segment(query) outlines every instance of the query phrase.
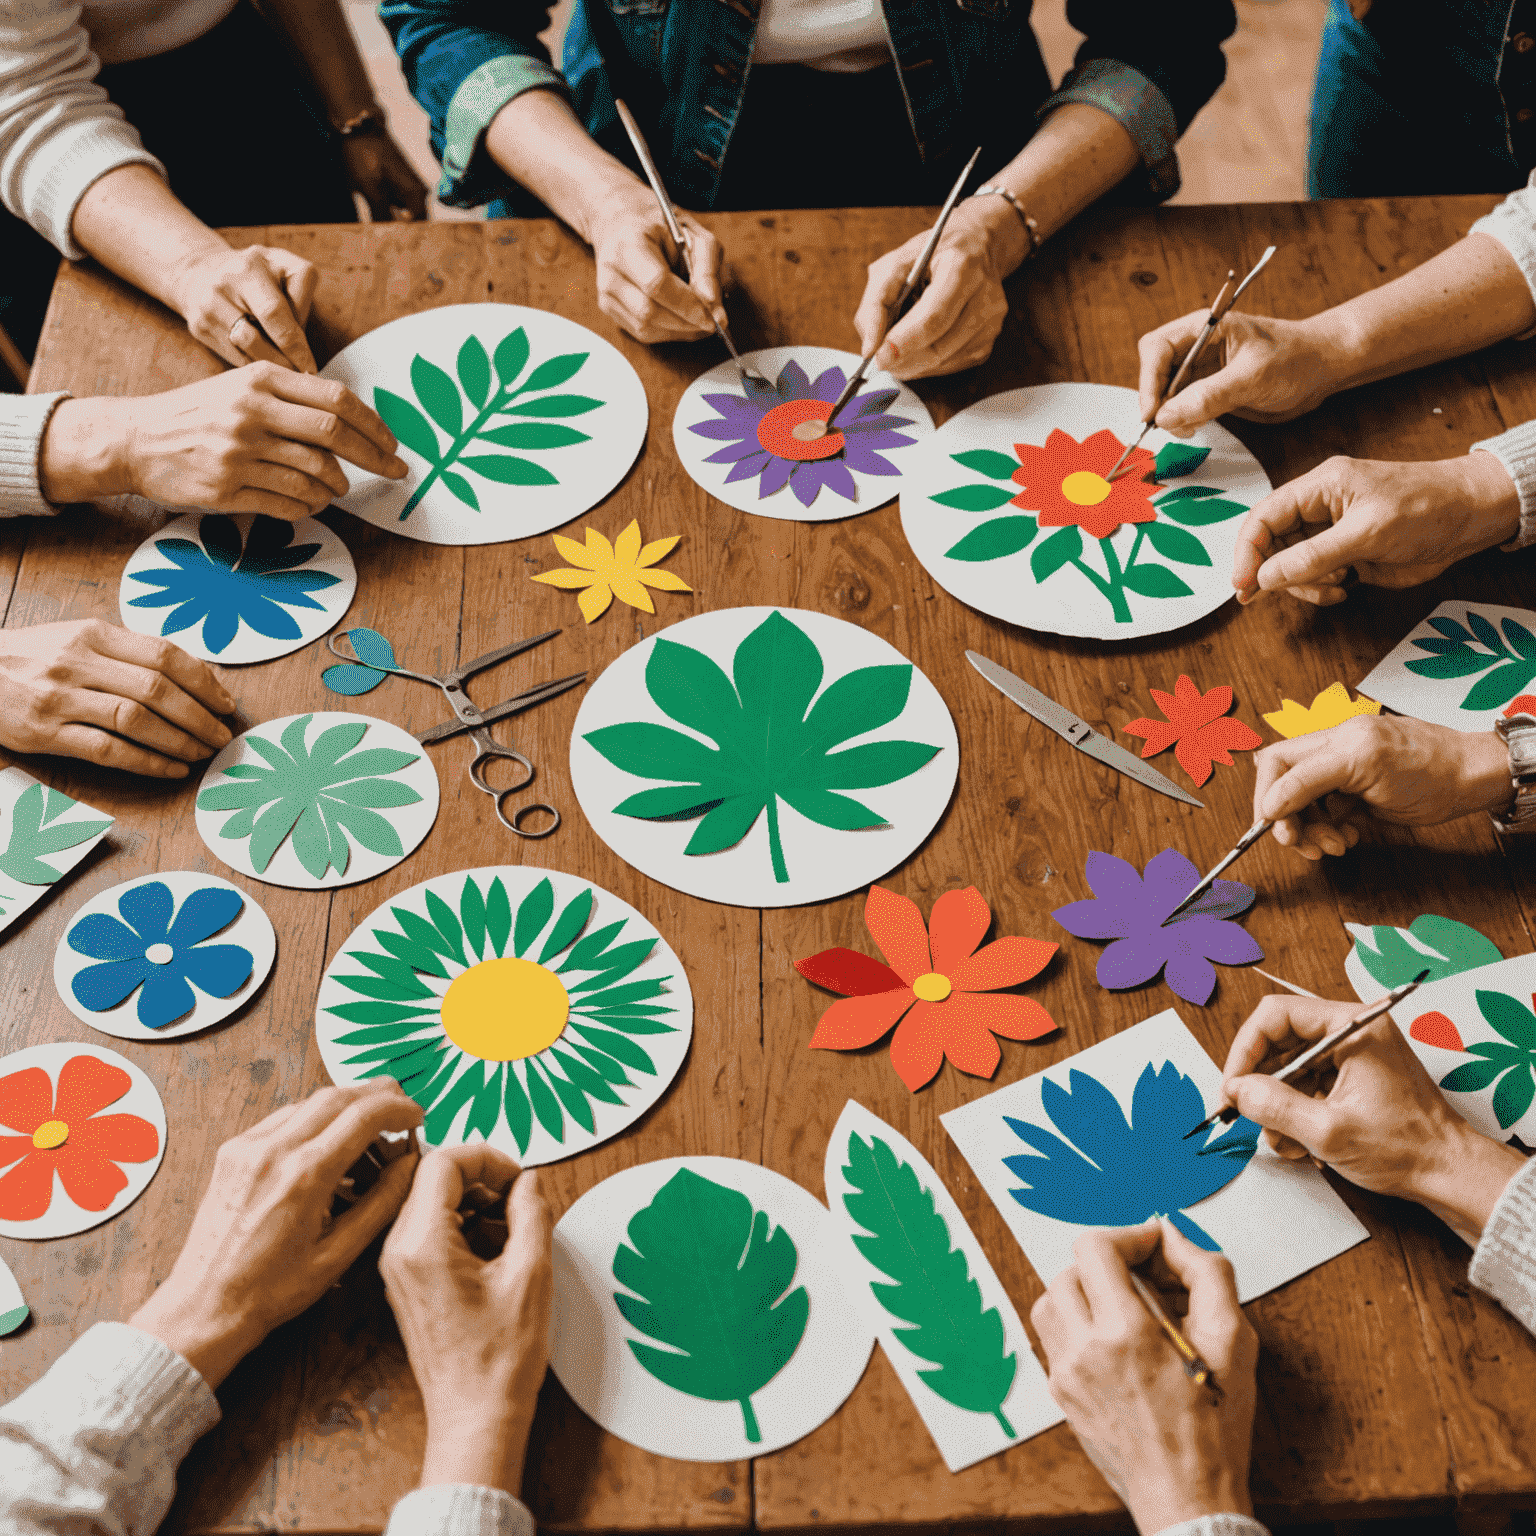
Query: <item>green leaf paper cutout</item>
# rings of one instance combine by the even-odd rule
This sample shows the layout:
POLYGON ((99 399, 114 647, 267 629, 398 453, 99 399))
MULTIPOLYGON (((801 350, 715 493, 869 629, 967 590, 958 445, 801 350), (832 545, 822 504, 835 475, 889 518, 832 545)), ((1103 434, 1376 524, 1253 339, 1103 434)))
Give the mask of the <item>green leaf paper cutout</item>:
POLYGON ((1421 914, 1404 930, 1388 926, 1372 926, 1369 941, 1357 935, 1353 953, 1369 975, 1389 991, 1428 969, 1430 982, 1503 959, 1498 947, 1476 930, 1459 921, 1432 914, 1421 914), (1436 952, 1432 956, 1407 941, 1406 934, 1436 952))
POLYGON ((1157 501, 1155 505, 1159 514, 1187 527, 1203 527, 1226 521, 1245 514, 1249 509, 1242 504, 1224 499, 1199 499, 1207 497, 1216 497, 1218 493, 1197 487, 1178 490, 1157 501))
POLYGON ((1173 441, 1164 445, 1157 453, 1154 468, 1154 479, 1159 482, 1191 474, 1203 464, 1210 454, 1211 449, 1173 441))
POLYGON ((759 1444, 763 1437, 751 1399, 789 1363, 803 1338, 809 1315, 809 1296, 803 1285, 791 1290, 798 1263, 797 1247, 782 1225, 771 1232, 768 1214, 755 1209, 747 1196, 683 1167, 631 1221, 613 1260, 613 1277, 624 1290, 613 1293, 615 1302, 630 1327, 668 1347, 664 1350, 633 1339, 625 1341, 642 1367, 669 1387, 697 1398, 740 1405, 747 1441, 759 1444))
POLYGON ((841 791, 879 787, 910 776, 937 754, 939 747, 910 741, 876 741, 834 753, 831 748, 895 720, 906 707, 913 669, 910 664, 861 668, 837 680, 816 698, 825 670, 816 644, 782 613, 775 611, 738 645, 730 679, 712 659, 676 642, 658 637, 646 662, 645 683, 652 699, 666 715, 712 739, 714 748, 669 727, 647 722, 616 724, 589 732, 584 739, 616 767, 643 779, 680 781, 670 787, 632 794, 613 808, 617 814, 658 821, 697 820, 685 854, 715 853, 738 844, 766 811, 773 872, 779 884, 790 881, 779 828, 780 800, 819 826, 856 831, 886 825, 883 816, 841 791))
POLYGON ((972 512, 990 511, 1011 502, 1015 493, 1003 487, 978 483, 963 486, 934 495, 931 499, 939 504, 958 510, 972 512))
POLYGON ((899 1161, 887 1143, 874 1136, 868 1143, 855 1133, 849 1139, 843 1175, 856 1192, 842 1196, 847 1213, 867 1235, 854 1234, 852 1240, 863 1256, 893 1283, 871 1283, 871 1293, 890 1315, 908 1325, 892 1331, 908 1351, 934 1368, 916 1373, 931 1391, 958 1408, 992 1415, 1011 1439, 1017 1435, 1003 1410, 1017 1371, 1017 1355, 1005 1351, 1005 1332, 998 1309, 983 1309, 980 1287, 970 1275, 964 1250, 951 1246, 949 1230, 933 1196, 910 1165, 899 1161))
POLYGON ((1037 532, 1037 520, 1023 515, 990 520, 975 528, 945 553, 947 558, 971 562, 984 562, 1006 557, 1019 552, 1031 543, 1037 532))
POLYGON ((111 820, 59 820, 79 801, 35 781, 24 789, 11 807, 11 825, 6 846, 0 853, 0 872, 21 883, 37 886, 51 885, 61 879, 61 873, 42 859, 75 847, 108 831, 111 820))
POLYGON ((967 468, 1001 481, 1012 482, 1014 474, 1020 469, 1020 461, 1014 456, 994 450, 981 448, 950 455, 953 460, 967 468))

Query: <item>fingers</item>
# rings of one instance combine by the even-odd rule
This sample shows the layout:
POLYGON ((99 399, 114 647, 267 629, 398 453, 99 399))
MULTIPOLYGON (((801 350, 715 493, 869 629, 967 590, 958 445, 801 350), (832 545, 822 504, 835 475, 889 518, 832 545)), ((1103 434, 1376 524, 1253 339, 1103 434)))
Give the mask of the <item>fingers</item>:
POLYGON ((1191 313, 1142 336, 1138 344, 1140 365, 1138 385, 1140 418, 1144 420, 1151 414, 1184 354, 1194 342, 1205 322, 1207 312, 1202 310, 1191 313))
POLYGON ((305 1154, 313 1158, 317 1176, 329 1187, 336 1185, 381 1132, 415 1129, 425 1118, 421 1106, 411 1099, 391 1079, 386 1086, 352 1096, 326 1125, 317 1129, 305 1154))
POLYGON ((304 443, 273 437, 257 448, 259 464, 284 472, 280 475, 258 472, 250 476, 254 489, 265 489, 304 500, 321 510, 335 497, 345 495, 349 487, 346 475, 333 455, 304 443))
POLYGON ((1078 1237, 1074 1243, 1074 1266, 1095 1322, 1118 1318, 1122 1323, 1135 1327, 1146 1319, 1146 1309, 1129 1281, 1128 1266, 1147 1260, 1157 1250, 1160 1235, 1156 1224, 1149 1224, 1122 1233, 1090 1232, 1078 1237))
POLYGON ((674 274, 662 251, 669 242, 664 226, 634 223, 609 249, 602 251, 599 261, 599 294, 614 306, 610 311, 638 339, 649 342, 677 339, 693 339, 714 329, 710 309, 696 291, 674 274))
POLYGON ((303 373, 316 373, 316 363, 301 324, 290 303, 287 280, 300 282, 302 269, 311 265, 289 252, 259 246, 251 253, 255 259, 249 262, 238 288, 237 301, 243 303, 246 312, 253 316, 287 365, 303 373))
POLYGON ((1269 1130, 1298 1143, 1315 1155, 1326 1144, 1331 1115, 1326 1104, 1277 1081, 1268 1073, 1234 1077, 1226 1085, 1228 1097, 1242 1115, 1269 1130))
POLYGON ((1232 1265, 1223 1254, 1204 1250, 1188 1239, 1171 1221, 1160 1217, 1162 1252, 1165 1261, 1188 1292, 1188 1308, 1184 1321, 1185 1331, 1210 1365, 1222 1368, 1250 1351, 1244 1348, 1251 1330, 1241 1310, 1232 1265))
POLYGON ((380 1176, 364 1196, 340 1217, 317 1245, 317 1257, 320 1263, 338 1273, 346 1269, 399 1213, 408 1197, 417 1165, 416 1153, 412 1150, 387 1162, 380 1176))
MULTIPOLYGON (((1250 509, 1240 527, 1234 559, 1233 585, 1240 590, 1273 590, 1278 583, 1259 579, 1266 562, 1318 523, 1327 524, 1333 519, 1319 476, 1320 467, 1276 489, 1250 509)), ((1332 571, 1341 561, 1315 568, 1318 578, 1332 571)))
POLYGON ((1085 1333, 1092 1327, 1092 1316, 1087 1299, 1081 1287, 1075 1266, 1068 1266, 1051 1284, 1031 1308, 1031 1319, 1047 1355, 1047 1364, 1052 1357, 1059 1360, 1069 1352, 1071 1340, 1085 1333))
MULTIPOLYGON (((911 262, 918 253, 923 236, 919 236, 870 264, 864 293, 854 317, 854 325, 859 337, 861 354, 867 354, 880 345, 887 326, 889 313, 898 298, 911 262)), ((886 370, 899 361, 899 349, 882 346, 875 358, 876 366, 886 370)))
POLYGON ((271 252, 294 313, 301 325, 307 323, 320 274, 316 265, 280 249, 271 252))
MULTIPOLYGON (((424 1157, 418 1170, 404 1219, 412 1225, 426 1224, 458 1230, 453 1219, 469 1186, 478 1183, 498 1194, 518 1179, 519 1167, 508 1155, 485 1143, 432 1150, 424 1157)), ((513 1203, 509 1199, 508 1224, 510 1229, 513 1222, 513 1203)))
MULTIPOLYGON (((116 625, 101 625, 101 632, 92 638, 93 647, 103 655, 162 672, 174 683, 213 712, 229 714, 235 707, 235 701, 208 665, 170 641, 140 635, 116 625)), ((201 738, 221 746, 229 739, 227 731, 220 742, 212 735, 201 738)))
POLYGON ((352 392, 335 381, 270 370, 251 382, 270 398, 261 420, 276 436, 310 444, 370 472, 398 479, 408 472, 405 462, 396 456, 396 440, 382 419, 352 392))
POLYGON ((516 1175, 508 1197, 506 1221, 508 1232, 501 1254, 493 1264, 494 1269, 508 1273, 525 1273, 527 1268, 548 1264, 552 1243, 552 1215, 543 1194, 536 1170, 527 1170, 516 1175))
POLYGON ((712 233, 684 214, 679 220, 688 246, 689 285, 715 320, 725 325, 720 276, 724 255, 723 245, 712 233))
POLYGON ((1268 1056, 1320 1038, 1352 1016, 1351 1005, 1287 995, 1271 995, 1263 999, 1240 1028, 1230 1048, 1223 1070, 1223 1079, 1233 1079, 1255 1071, 1268 1056))
MULTIPOLYGON (((703 333, 712 329, 712 321, 707 316, 698 323, 681 317, 644 288, 623 274, 613 274, 606 289, 599 294, 602 307, 628 333, 646 344, 695 340, 703 333)), ((678 279, 669 273, 670 282, 689 295, 690 304, 700 304, 698 297, 678 279)), ((665 299, 668 290, 661 285, 655 291, 665 299)))
MULTIPOLYGON (((217 749, 171 724, 159 711, 170 707, 161 703, 149 708, 138 699, 156 690, 142 679, 153 679, 166 690, 173 687, 160 675, 112 661, 102 660, 95 672, 93 686, 65 689, 55 708, 62 721, 106 730, 165 758, 191 763, 209 758, 217 749)), ((183 694, 187 709, 205 713, 183 694)), ((230 733, 220 722, 213 722, 228 741, 230 733)))
POLYGON ((243 486, 240 491, 231 496, 220 498, 216 504, 218 510, 229 512, 250 512, 271 516, 289 522, 296 522, 314 515, 315 509, 305 501, 295 499, 270 490, 243 486))
POLYGON ((1258 818, 1277 822, 1293 816, 1331 792, 1351 787, 1355 768, 1347 747, 1348 738, 1340 738, 1336 728, 1310 733, 1266 748, 1256 756, 1255 812, 1258 818))
POLYGON ((895 352, 890 369, 900 379, 956 372, 985 361, 1008 313, 1005 299, 973 270, 965 273, 951 273, 930 285, 919 302, 892 331, 885 344, 895 352))
POLYGON ((76 723, 68 723, 58 728, 47 745, 47 750, 66 756, 143 776, 170 779, 184 778, 190 773, 186 761, 164 756, 119 738, 99 728, 76 723))

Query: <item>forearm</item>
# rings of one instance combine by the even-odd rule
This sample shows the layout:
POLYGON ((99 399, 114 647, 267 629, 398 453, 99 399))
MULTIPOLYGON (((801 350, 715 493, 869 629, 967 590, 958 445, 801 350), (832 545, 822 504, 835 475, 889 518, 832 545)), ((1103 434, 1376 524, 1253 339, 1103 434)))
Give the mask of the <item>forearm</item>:
POLYGON ((1526 1166, 1526 1158, 1514 1149, 1480 1134, 1464 1122, 1458 1122, 1453 1135, 1447 1138, 1443 1149, 1408 1194, 1469 1240, 1476 1243, 1510 1181, 1526 1166))
POLYGON ((61 401, 50 418, 42 440, 38 461, 38 477, 44 498, 56 506, 121 494, 130 489, 126 469, 127 426, 124 400, 106 398, 61 401))
POLYGON ((1480 349, 1528 330, 1536 320, 1536 304, 1521 269, 1499 241, 1484 234, 1472 234, 1405 275, 1319 315, 1308 323, 1341 349, 1346 360, 1333 388, 1353 387, 1480 349))
POLYGON ((143 165, 128 165, 117 168, 95 182, 80 201, 73 217, 72 232, 77 242, 102 265, 180 313, 177 298, 180 277, 191 263, 210 253, 228 250, 221 236, 197 219, 175 196, 160 177, 143 165))
POLYGON ((340 126, 360 113, 376 105, 374 93, 349 26, 337 0, 264 0, 263 11, 281 30, 303 62, 323 100, 334 126, 340 126))
POLYGON ((597 145, 566 100, 552 90, 536 89, 520 93, 497 113, 485 135, 486 147, 498 167, 536 196, 589 244, 595 215, 610 194, 632 192, 639 180, 619 161, 597 145))

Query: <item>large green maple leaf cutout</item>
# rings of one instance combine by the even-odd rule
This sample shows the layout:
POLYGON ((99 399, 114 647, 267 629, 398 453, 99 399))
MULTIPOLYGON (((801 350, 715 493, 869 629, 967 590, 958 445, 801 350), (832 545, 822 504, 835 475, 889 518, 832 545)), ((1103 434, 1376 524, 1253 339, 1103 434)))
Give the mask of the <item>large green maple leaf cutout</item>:
POLYGON ((888 818, 840 791, 878 787, 908 777, 936 755, 940 747, 913 741, 876 741, 833 752, 832 747, 896 721, 906 707, 913 669, 911 664, 869 666, 844 675, 819 693, 825 669, 814 641, 776 610, 743 640, 733 656, 733 680, 709 656, 659 637, 646 664, 645 683, 652 700, 670 718, 715 742, 714 749, 682 732, 649 722, 622 723, 588 732, 585 739, 610 762, 636 777, 677 782, 629 796, 613 809, 618 814, 656 821, 700 821, 684 851, 690 855, 712 854, 740 843, 766 810, 774 877, 781 884, 790 880, 781 840, 778 804, 780 800, 816 824, 844 831, 885 825, 888 818))

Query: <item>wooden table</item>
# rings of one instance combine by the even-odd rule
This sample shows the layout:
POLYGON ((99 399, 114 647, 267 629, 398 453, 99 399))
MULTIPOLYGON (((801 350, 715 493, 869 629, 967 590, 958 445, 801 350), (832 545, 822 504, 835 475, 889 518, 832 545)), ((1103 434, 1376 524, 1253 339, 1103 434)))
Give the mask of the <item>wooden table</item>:
MULTIPOLYGON (((1017 631, 971 612, 936 587, 905 546, 895 507, 813 526, 750 517, 711 501, 679 468, 669 438, 679 392, 715 355, 714 345, 644 349, 598 314, 589 253, 552 222, 242 230, 314 259, 323 272, 310 333, 321 358, 395 315, 488 298, 560 311, 612 339, 644 378, 653 411, 645 454, 592 522, 612 536, 637 516, 647 537, 684 533, 670 566, 694 586, 649 618, 618 606, 589 630, 569 597, 527 578, 560 562, 547 538, 469 551, 420 545, 332 513, 358 564, 352 621, 380 626, 416 661, 444 669, 509 637, 563 624, 562 639, 497 677, 503 695, 534 678, 608 663, 643 636, 698 611, 767 602, 817 609, 869 627, 921 666, 950 703, 963 742, 960 792, 927 844, 884 882, 928 907, 941 891, 975 881, 1006 931, 1066 941, 1032 991, 1063 1027, 1040 1044, 1008 1044, 994 1085, 944 1069, 931 1088, 909 1095, 879 1049, 853 1056, 805 1049, 826 997, 797 977, 791 962, 835 943, 868 949, 859 897, 764 913, 704 904, 648 880, 608 851, 577 812, 564 764, 579 693, 539 709, 520 728, 567 823, 550 842, 519 846, 464 777, 465 738, 434 751, 444 797, 435 832, 384 878, 331 892, 292 891, 234 877, 266 907, 280 936, 275 975, 245 1013, 202 1037, 156 1044, 113 1042, 161 1087, 172 1125, 164 1167, 138 1204, 97 1230, 61 1242, 0 1244, 37 1314, 30 1330, 0 1344, 0 1393, 17 1391, 95 1319, 123 1316, 167 1273, 222 1139, 326 1082, 311 1024, 317 978, 356 924, 387 896, 427 877, 498 859, 548 864, 593 879, 645 911, 687 960, 698 1009, 691 1058, 661 1104, 626 1135, 547 1172, 556 1212, 617 1169, 686 1152, 759 1159, 821 1196, 823 1147, 845 1098, 855 1096, 909 1136, 939 1168, 1024 1316, 1041 1285, 938 1123, 942 1112, 1067 1057, 1174 1002, 1164 985, 1121 995, 1096 986, 1097 947, 1069 939, 1047 914, 1084 894, 1084 855, 1103 848, 1140 863, 1172 844, 1206 867, 1249 822, 1251 765, 1216 770, 1204 814, 1155 796, 1070 750, 979 683, 960 656, 969 645, 1021 670, 1100 729, 1119 729, 1180 673, 1235 686, 1242 719, 1364 672, 1433 605, 1448 596, 1528 603, 1528 558, 1489 554, 1412 593, 1361 590, 1335 610, 1275 598, 1244 612, 1232 604, 1176 635, 1109 646, 1017 631)), ((1536 1506, 1536 1345, 1496 1304, 1467 1287, 1465 1248, 1422 1211, 1339 1187, 1373 1239, 1247 1308, 1263 1340, 1254 1486, 1262 1510, 1279 1521, 1536 1506)), ((697 1465, 645 1455, 597 1430, 549 1378, 535 1431, 526 1495, 548 1529, 983 1527, 1023 1532, 1126 1526, 1115 1500, 1064 1427, 952 1477, 880 1352, 845 1408, 802 1442, 750 1464, 697 1465)), ((1013 314, 988 366, 918 388, 939 419, 1001 388, 1064 379, 1133 384, 1139 334, 1210 299, 1219 275, 1282 243, 1255 304, 1300 317, 1394 277, 1457 238, 1490 198, 1096 213, 1056 239, 1012 286, 1013 314)), ((307 1316, 279 1331, 223 1388, 224 1420, 187 1462, 169 1530, 371 1530, 413 1481, 423 1440, 422 1410, 375 1273, 366 1261, 307 1316)), ((1423 910, 1465 918, 1511 954, 1529 951, 1536 885, 1480 817, 1428 833, 1381 833, 1347 859, 1311 866, 1266 841, 1242 870, 1263 894, 1247 922, 1277 972, 1328 996, 1344 996, 1345 918, 1406 924, 1423 910)), ((50 960, 69 913, 102 888, 156 869, 192 868, 228 875, 195 835, 193 791, 47 759, 26 766, 120 819, 110 845, 4 938, 4 1049, 89 1035, 54 995, 50 960)), ((1288 428, 1236 428, 1278 483, 1335 454, 1434 459, 1536 414, 1536 389, 1518 346, 1348 394, 1288 428)), ((921 209, 718 217, 740 286, 731 303, 740 344, 854 344, 850 322, 866 262, 924 225, 921 209)), ((152 392, 213 373, 217 366, 166 313, 97 271, 66 267, 49 314, 32 388, 111 394, 152 392)), ((147 528, 125 511, 84 510, 0 530, 8 625, 117 613, 119 571, 147 528)), ((240 701, 238 728, 299 710, 333 708, 316 645, 268 665, 221 672, 240 701)), ((1268 984, 1245 969, 1226 969, 1211 1007, 1178 1010, 1216 1059, 1268 984)), ((428 690, 388 686, 360 707, 416 730, 442 714, 428 690)))

